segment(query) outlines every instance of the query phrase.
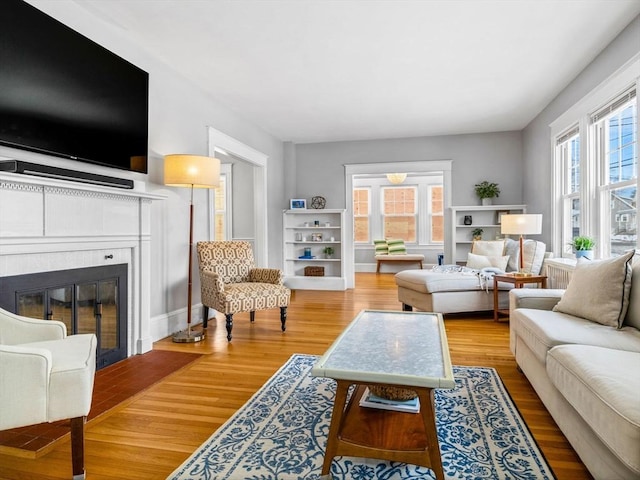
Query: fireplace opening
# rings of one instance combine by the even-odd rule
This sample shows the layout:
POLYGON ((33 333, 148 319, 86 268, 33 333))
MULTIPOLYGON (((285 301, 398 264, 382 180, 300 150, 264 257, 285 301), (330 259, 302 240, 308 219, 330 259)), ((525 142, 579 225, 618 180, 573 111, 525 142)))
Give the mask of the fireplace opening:
POLYGON ((127 264, 113 265, 0 277, 0 307, 17 314, 37 319, 62 321, 66 325, 68 334, 91 333, 96 334, 98 341, 96 364, 98 369, 117 362, 127 357, 127 264))

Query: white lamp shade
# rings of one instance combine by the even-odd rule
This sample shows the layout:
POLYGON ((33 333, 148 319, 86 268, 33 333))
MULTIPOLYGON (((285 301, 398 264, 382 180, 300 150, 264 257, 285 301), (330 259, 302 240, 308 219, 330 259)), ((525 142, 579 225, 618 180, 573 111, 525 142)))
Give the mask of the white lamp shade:
POLYGON ((407 174, 405 173, 387 173, 386 176, 389 182, 393 184, 399 184, 403 183, 407 176, 407 174))
POLYGON ((214 188, 219 186, 220 172, 220 160, 216 158, 212 157, 182 154, 173 154, 164 156, 164 185, 199 188, 214 188))
POLYGON ((517 235, 540 234, 542 231, 542 214, 507 214, 501 216, 501 233, 507 235, 512 234, 517 235))

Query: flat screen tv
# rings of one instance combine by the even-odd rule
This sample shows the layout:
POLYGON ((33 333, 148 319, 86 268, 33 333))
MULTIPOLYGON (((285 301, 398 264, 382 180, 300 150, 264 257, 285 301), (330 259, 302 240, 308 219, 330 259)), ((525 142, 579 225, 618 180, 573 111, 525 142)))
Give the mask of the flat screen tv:
POLYGON ((0 145, 28 150, 110 167, 147 173, 148 117, 148 73, 144 71, 21 0, 1 0, 0 15, 2 22, 0 29, 0 145))

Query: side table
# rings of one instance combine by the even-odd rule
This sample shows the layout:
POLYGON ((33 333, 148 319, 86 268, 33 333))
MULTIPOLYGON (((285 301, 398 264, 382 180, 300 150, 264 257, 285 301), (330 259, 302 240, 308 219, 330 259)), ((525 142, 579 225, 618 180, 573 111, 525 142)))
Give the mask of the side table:
POLYGON ((509 309, 500 309, 498 301, 498 282, 513 283, 515 288, 521 288, 526 284, 537 284, 544 289, 547 285, 547 276, 543 275, 524 275, 512 273, 504 273, 506 274, 494 275, 494 282, 493 290, 494 296, 494 321, 498 322, 501 315, 509 316, 509 309))

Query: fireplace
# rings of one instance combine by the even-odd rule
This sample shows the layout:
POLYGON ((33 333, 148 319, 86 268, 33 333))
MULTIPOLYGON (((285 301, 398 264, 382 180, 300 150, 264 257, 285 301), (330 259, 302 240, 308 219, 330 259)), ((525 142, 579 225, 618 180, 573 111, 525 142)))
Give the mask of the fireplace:
MULTIPOLYGON (((46 318, 49 311, 44 307, 54 304, 71 332, 84 330, 87 322, 95 322, 99 329, 107 323, 106 313, 118 311, 117 332, 101 332, 104 350, 111 350, 110 345, 118 343, 117 357, 134 355, 151 351, 154 339, 151 318, 151 201, 163 200, 166 196, 145 191, 142 183, 132 190, 126 190, 53 179, 47 179, 0 172, 0 282, 5 283, 8 278, 41 274, 54 280, 52 291, 46 284, 41 294, 27 292, 22 298, 23 308, 43 309, 38 318, 46 318), (68 271, 76 273, 82 270, 94 272, 93 268, 125 268, 117 276, 117 291, 118 309, 113 311, 107 291, 114 288, 112 283, 102 284, 90 278, 86 281, 96 286, 78 286, 75 279, 59 286, 58 277, 68 271), (83 312, 102 309, 99 325, 91 314, 78 320, 77 314, 82 307, 83 312), (63 311, 73 293, 78 297, 80 304, 63 311), (100 287, 104 290, 105 301, 97 302, 100 287)), ((9 310, 19 311, 14 288, 9 294, 9 310)), ((105 356, 104 362, 110 362, 110 354, 105 356)), ((58 318, 54 309, 51 318, 58 318)))
POLYGON ((0 307, 20 315, 46 320, 57 320, 65 323, 68 334, 93 333, 97 335, 97 369, 103 368, 127 357, 127 264, 112 265, 4 277, 0 277, 0 307))

